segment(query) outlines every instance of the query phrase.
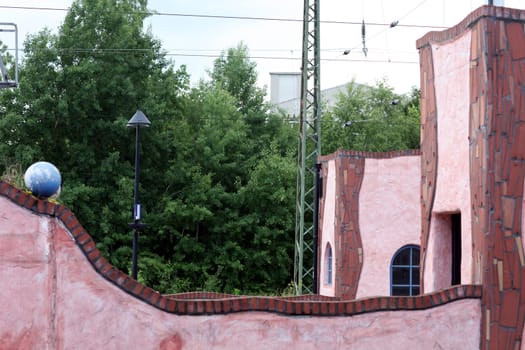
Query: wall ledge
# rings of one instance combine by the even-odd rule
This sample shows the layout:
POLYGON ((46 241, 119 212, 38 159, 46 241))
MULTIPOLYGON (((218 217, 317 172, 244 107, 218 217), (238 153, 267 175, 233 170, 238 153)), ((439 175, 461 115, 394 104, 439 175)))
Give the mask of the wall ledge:
POLYGON ((525 12, 524 10, 493 6, 485 5, 473 11, 458 24, 442 31, 433 31, 429 32, 421 38, 416 41, 416 46, 418 50, 435 42, 445 42, 454 39, 473 26, 481 19, 489 17, 495 19, 501 19, 525 23, 525 12))
POLYGON ((198 292, 164 295, 140 283, 110 264, 101 254, 88 232, 84 229, 70 209, 62 205, 36 198, 29 193, 20 190, 0 179, 0 196, 5 197, 15 204, 36 214, 53 217, 62 222, 71 235, 78 247, 98 274, 126 293, 156 308, 169 313, 180 315, 216 315, 240 312, 252 312, 257 311, 274 313, 291 316, 349 316, 372 312, 410 310, 423 310, 439 306, 462 299, 480 299, 482 294, 482 287, 478 285, 459 285, 429 294, 411 297, 375 297, 353 300, 348 300, 318 295, 309 295, 286 297, 239 296, 220 293, 198 292))
POLYGON ((419 149, 404 150, 381 152, 355 151, 356 150, 344 150, 340 149, 332 153, 318 157, 318 162, 326 162, 333 159, 340 158, 354 158, 359 159, 363 158, 380 159, 387 159, 400 157, 407 156, 420 156, 421 153, 419 149))

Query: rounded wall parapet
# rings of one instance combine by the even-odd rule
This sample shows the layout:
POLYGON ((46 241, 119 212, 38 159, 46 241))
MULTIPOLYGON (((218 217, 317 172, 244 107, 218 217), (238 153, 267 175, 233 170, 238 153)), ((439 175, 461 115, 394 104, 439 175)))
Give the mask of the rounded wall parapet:
POLYGON ((480 7, 472 12, 459 23, 457 25, 441 31, 433 31, 429 32, 420 39, 416 41, 416 46, 418 50, 433 43, 441 43, 454 39, 473 26, 482 18, 490 17, 496 20, 501 19, 525 22, 525 12, 522 10, 503 7, 485 5, 485 6, 480 7))
POLYGON ((333 159, 340 158, 355 158, 359 159, 363 158, 380 159, 387 159, 406 156, 420 156, 421 154, 420 149, 402 150, 391 151, 381 152, 357 151, 353 150, 344 150, 340 149, 330 154, 321 156, 318 159, 319 162, 325 162, 333 159))
POLYGON ((167 295, 163 295, 149 287, 135 280, 109 263, 107 259, 103 257, 89 234, 82 226, 71 210, 62 205, 45 200, 39 199, 26 192, 22 191, 7 183, 0 180, 0 196, 8 199, 15 204, 38 215, 43 215, 53 217, 60 221, 69 232, 70 236, 94 269, 99 275, 126 293, 156 308, 169 313, 180 315, 207 315, 257 311, 274 313, 292 316, 349 316, 366 313, 385 311, 408 310, 422 310, 432 308, 462 299, 480 299, 482 290, 480 285, 469 285, 457 286, 430 294, 411 297, 376 297, 353 300, 315 295, 291 296, 241 296, 207 292, 197 292, 167 295))

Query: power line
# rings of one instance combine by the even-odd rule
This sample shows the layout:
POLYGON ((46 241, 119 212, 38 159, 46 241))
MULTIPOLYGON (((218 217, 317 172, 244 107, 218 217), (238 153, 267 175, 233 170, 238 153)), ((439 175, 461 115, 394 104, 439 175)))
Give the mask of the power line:
MULTIPOLYGON (((242 122, 242 121, 247 122, 244 116, 235 117, 229 116, 224 116, 215 118, 211 117, 200 117, 196 118, 190 117, 183 117, 181 118, 173 116, 163 115, 162 119, 166 118, 167 119, 173 118, 176 122, 193 121, 209 122, 212 121, 226 121, 233 122, 237 121, 242 122)), ((279 117, 279 121, 289 124, 299 124, 299 116, 295 117, 289 114, 282 114, 287 112, 279 110, 271 113, 276 117, 279 117)), ((349 121, 330 119, 323 119, 319 121, 325 125, 330 124, 336 124, 341 126, 341 128, 350 126, 355 123, 360 123, 364 121, 358 120, 349 121)), ((125 121, 125 117, 118 117, 108 114, 93 114, 88 117, 82 117, 83 119, 96 120, 96 119, 108 121, 121 120, 125 121)), ((34 119, 45 121, 55 120, 57 116, 49 114, 45 114, 47 115, 26 117, 24 120, 31 119, 36 120, 34 119)), ((58 114, 59 118, 66 117, 73 118, 72 114, 58 114)), ((379 119, 369 120, 378 122, 382 120, 379 119)), ((261 119, 260 122, 268 122, 264 119, 261 119)), ((1 116, 5 112, 0 112, 1 116)), ((78 120, 78 116, 74 117, 78 120)))
MULTIPOLYGON (((184 13, 164 12, 152 11, 142 12, 138 11, 136 12, 151 16, 162 16, 185 17, 212 19, 244 20, 251 21, 268 21, 302 23, 302 19, 267 17, 245 16, 220 15, 200 14, 190 14, 184 13)), ((33 6, 22 6, 0 5, 0 8, 8 9, 42 11, 69 11, 70 8, 37 7, 33 6)), ((399 27, 416 28, 443 29, 446 27, 431 25, 405 24, 398 24, 399 27)), ((321 20, 322 25, 323 24, 354 25, 361 25, 361 22, 328 20, 321 20)), ((390 23, 371 22, 366 25, 373 26, 390 26, 390 23)))
MULTIPOLYGON (((413 8, 407 12, 402 16, 398 18, 398 21, 402 21, 405 18, 410 14, 413 12, 426 2, 429 0, 423 0, 417 5, 413 8)), ((399 24, 398 26, 400 26, 399 24)))
MULTIPOLYGON (((70 48, 68 49, 56 49, 57 53, 76 53, 80 54, 83 53, 95 55, 119 55, 148 53, 153 51, 153 49, 100 49, 78 48, 70 48)), ((419 61, 393 60, 378 60, 362 59, 340 58, 321 58, 321 61, 326 62, 358 62, 381 63, 415 64, 419 64, 419 61)), ((165 52, 164 56, 179 57, 215 58, 221 58, 220 54, 183 53, 182 53, 165 52)), ((299 57, 268 56, 260 55, 251 55, 246 57, 247 59, 260 60, 283 60, 298 61, 302 59, 299 57)), ((7 51, 13 51, 16 49, 7 49, 7 51)))
MULTIPOLYGON (((71 48, 69 49, 57 49, 57 51, 67 52, 65 51, 84 52, 103 52, 107 51, 116 53, 121 52, 147 52, 154 51, 154 49, 137 49, 115 48, 104 49, 82 48, 71 48)), ((187 49, 181 48, 176 49, 164 49, 164 52, 168 54, 172 54, 172 52, 181 52, 185 54, 189 52, 206 52, 215 57, 219 57, 226 50, 222 49, 211 49, 191 48, 187 49)), ((411 51, 405 50, 393 50, 380 47, 368 47, 369 51, 382 53, 383 52, 403 54, 417 54, 416 50, 411 51)), ((283 49, 277 48, 273 49, 269 48, 256 49, 250 48, 249 52, 284 52, 288 53, 293 52, 299 52, 300 49, 283 49)), ((320 50, 323 52, 339 52, 345 49, 343 48, 329 48, 320 50)), ((6 48, 5 51, 16 51, 16 48, 6 48)), ((22 53, 23 49, 20 48, 17 50, 22 53)))
MULTIPOLYGON (((302 19, 268 17, 240 16, 220 15, 198 14, 193 14, 169 12, 149 11, 145 12, 138 12, 152 16, 165 16, 186 17, 210 19, 233 20, 272 21, 300 23, 302 19)), ((22 10, 45 11, 69 11, 71 8, 25 6, 0 5, 0 8, 22 10)), ((365 43, 380 35, 387 30, 392 27, 392 23, 385 23, 371 22, 366 24, 370 26, 376 26, 385 27, 384 29, 366 39, 365 43)), ((202 57, 217 58, 221 56, 212 54, 192 54, 172 53, 168 51, 167 56, 182 57, 202 57)), ((401 24, 397 21, 396 27, 417 28, 429 28, 438 29, 446 27, 427 25, 405 24, 401 24)), ((253 56, 247 58, 273 60, 298 60, 299 58, 280 57, 268 56, 253 56)), ((326 24, 363 25, 361 22, 324 20, 319 22, 326 24)), ((423 1, 406 13, 400 19, 404 18, 428 0, 423 1)), ((368 62, 391 63, 409 63, 389 60, 387 61, 380 60, 373 60, 368 62)), ((357 48, 358 44, 354 47, 344 51, 343 55, 346 55, 357 48)), ((322 59, 322 61, 343 61, 342 59, 333 58, 331 59, 322 59)), ((345 61, 358 62, 361 60, 344 60, 345 61)), ((334 51, 334 49, 321 50, 324 51, 334 51)), ((297 50, 286 50, 289 51, 299 51, 297 50)), ((92 51, 87 48, 86 51, 92 51)), ((212 51, 210 50, 202 50, 205 51, 212 51)), ((128 51, 124 49, 121 51, 128 51)), ((112 52, 117 53, 117 51, 112 52)))
MULTIPOLYGON (((357 62, 380 63, 388 63, 411 64, 419 64, 419 61, 388 60, 381 60, 359 59, 355 59, 333 58, 321 58, 321 61, 326 62, 357 62)), ((302 59, 298 57, 290 57, 268 56, 248 56, 247 59, 254 59, 277 60, 289 60, 298 61, 302 59)), ((181 54, 174 53, 166 55, 170 56, 193 57, 205 57, 214 58, 221 57, 216 55, 194 54, 181 54)))
MULTIPOLYGON (((399 27, 408 26, 398 23, 405 18, 426 2, 429 0, 422 0, 422 1, 403 15, 396 20, 390 23, 387 27, 373 35, 369 37, 365 40, 364 37, 362 44, 363 46, 371 40, 382 34, 387 32, 389 28, 390 29, 395 27, 399 27)), ((341 54, 346 55, 352 51, 358 48, 361 44, 357 44, 349 49, 345 49, 341 54)), ((431 28, 442 29, 446 29, 446 27, 437 26, 431 28)), ((365 23, 363 19, 363 28, 365 23)), ((366 23, 366 25, 371 25, 370 23, 366 23)))

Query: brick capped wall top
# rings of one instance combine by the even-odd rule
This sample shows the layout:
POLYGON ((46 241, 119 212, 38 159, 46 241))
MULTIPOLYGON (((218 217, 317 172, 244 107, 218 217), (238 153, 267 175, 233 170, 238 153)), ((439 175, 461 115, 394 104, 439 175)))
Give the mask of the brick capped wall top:
POLYGON ((462 299, 481 299, 481 287, 476 285, 457 286, 431 294, 414 297, 378 297, 355 300, 345 300, 315 295, 310 295, 291 297, 238 296, 219 293, 199 292, 164 295, 140 283, 110 264, 101 254, 91 237, 71 211, 63 205, 40 199, 18 189, 4 181, 0 181, 0 197, 6 198, 17 205, 38 215, 50 216, 59 220, 70 233, 73 240, 96 272, 102 277, 126 293, 156 308, 169 313, 181 315, 207 315, 249 311, 261 311, 287 315, 332 316, 347 316, 379 311, 418 310, 428 309, 462 299))
POLYGON ((406 156, 419 156, 421 153, 419 149, 379 152, 358 151, 350 150, 343 150, 341 149, 328 155, 320 156, 318 159, 319 162, 324 162, 328 161, 332 159, 341 158, 363 158, 382 159, 386 159, 399 157, 406 156))
MULTIPOLYGON (((371 248, 370 242, 386 232, 384 227, 378 231, 371 229, 370 221, 363 228, 361 221, 370 219, 377 222, 376 215, 367 215, 377 210, 382 210, 383 220, 389 220, 393 217, 399 217, 400 213, 393 209, 399 207, 399 197, 386 195, 380 200, 376 199, 382 196, 379 192, 398 193, 409 184, 415 185, 408 192, 415 195, 410 197, 410 207, 416 209, 418 201, 416 192, 419 175, 415 167, 409 175, 400 173, 399 169, 406 169, 408 159, 417 168, 421 153, 418 149, 381 152, 371 152, 340 149, 336 152, 317 158, 323 165, 322 169, 323 185, 323 194, 320 199, 320 227, 319 238, 322 246, 329 242, 335 257, 333 269, 334 275, 331 290, 323 286, 322 293, 348 299, 378 295, 389 295, 390 293, 381 282, 389 279, 386 268, 378 272, 363 274, 365 256, 368 254, 368 264, 375 265, 372 259, 380 259, 401 247, 403 242, 417 243, 419 238, 419 220, 402 220, 402 224, 391 222, 398 231, 404 232, 396 239, 388 239, 389 243, 377 252, 377 244, 372 243, 375 247, 371 248), (377 164, 382 164, 383 169, 391 169, 380 176, 376 176, 377 164), (389 172, 394 170, 396 181, 383 182, 387 177, 393 175, 389 172), (328 207, 335 206, 334 213, 325 214, 325 207, 329 201, 328 207), (328 193, 327 185, 333 177, 333 193, 328 193), (363 241, 362 235, 373 231, 374 238, 368 236, 368 241, 363 241), (372 186, 362 194, 362 183, 372 186), (383 200, 392 200, 396 201, 388 204, 383 200), (368 243, 369 250, 365 251, 364 247, 368 243), (396 248, 394 241, 401 244, 396 248), (327 169, 332 166, 331 175, 327 169), (369 208, 364 212, 359 208, 369 208), (367 171, 370 177, 364 176, 367 171), (371 192, 377 193, 370 197, 371 192), (406 238, 412 233, 411 239, 406 238), (366 164, 372 164, 369 169, 366 164)), ((319 252, 319 263, 321 274, 326 270, 324 252, 319 252)), ((405 201, 408 196, 401 196, 405 201)))
POLYGON ((502 7, 491 6, 485 5, 472 12, 459 23, 451 28, 441 31, 432 31, 416 41, 417 50, 429 45, 433 42, 444 42, 455 38, 462 34, 466 30, 470 28, 482 18, 490 17, 497 20, 502 19, 507 20, 525 21, 525 12, 521 10, 502 7))
MULTIPOLYGON (((432 219, 436 182, 437 168, 444 157, 453 156, 449 153, 444 153, 437 159, 438 136, 437 127, 444 119, 439 117, 449 115, 445 109, 450 106, 450 101, 439 102, 435 96, 438 92, 445 96, 452 90, 458 97, 456 107, 466 107, 462 117, 468 117, 468 135, 469 155, 469 174, 472 251, 472 268, 470 272, 474 282, 482 281, 483 287, 481 330, 481 349, 524 349, 523 336, 525 321, 525 290, 522 285, 525 280, 524 236, 522 223, 525 170, 525 108, 523 103, 525 74, 525 11, 500 7, 484 6, 473 12, 456 26, 441 32, 430 32, 417 42, 421 59, 421 89, 422 151, 422 212, 423 228, 421 244, 424 258, 429 235, 429 224, 432 219), (458 93, 465 80, 450 84, 451 61, 438 58, 436 47, 451 47, 463 38, 468 38, 469 47, 454 54, 462 59, 460 69, 468 74, 468 92, 458 93)), ((422 271, 426 267, 423 260, 422 271)))

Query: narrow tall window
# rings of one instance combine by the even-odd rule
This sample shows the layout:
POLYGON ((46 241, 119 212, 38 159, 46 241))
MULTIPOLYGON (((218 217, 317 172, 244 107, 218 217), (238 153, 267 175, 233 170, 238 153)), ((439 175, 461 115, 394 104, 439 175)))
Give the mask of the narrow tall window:
POLYGON ((451 266, 452 264, 451 279, 451 285, 456 285, 461 284, 461 235, 461 216, 460 212, 455 214, 451 215, 451 228, 452 243, 451 245, 452 259, 451 266))
POLYGON ((332 252, 331 245, 328 243, 326 247, 325 254, 325 284, 327 285, 331 285, 332 283, 332 252))
POLYGON ((420 291, 419 276, 419 266, 420 248, 416 245, 408 245, 399 249, 393 256, 391 266, 391 296, 411 296, 418 295, 420 291))

